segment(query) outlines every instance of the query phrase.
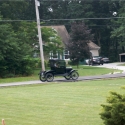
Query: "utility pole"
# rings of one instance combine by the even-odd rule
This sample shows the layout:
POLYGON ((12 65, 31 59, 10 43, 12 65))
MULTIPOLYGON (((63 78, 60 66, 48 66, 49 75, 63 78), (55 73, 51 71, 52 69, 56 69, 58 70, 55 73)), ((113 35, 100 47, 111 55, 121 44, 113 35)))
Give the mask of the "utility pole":
POLYGON ((40 6, 40 4, 38 0, 35 0, 36 16, 37 21, 38 35, 39 39, 40 51, 40 55, 41 61, 42 71, 45 71, 44 59, 43 46, 42 37, 41 33, 40 20, 39 13, 38 6, 40 6))

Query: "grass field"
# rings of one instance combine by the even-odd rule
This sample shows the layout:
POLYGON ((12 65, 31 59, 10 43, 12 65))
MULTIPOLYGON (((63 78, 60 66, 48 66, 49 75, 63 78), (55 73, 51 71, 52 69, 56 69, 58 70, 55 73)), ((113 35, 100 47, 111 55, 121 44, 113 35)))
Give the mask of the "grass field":
POLYGON ((106 98, 109 94, 110 91, 114 91, 125 94, 125 90, 120 87, 125 86, 124 82, 125 78, 121 78, 123 79, 100 80, 96 81, 89 81, 61 83, 55 83, 41 84, 24 86, 10 87, 0 88, 0 118, 5 120, 6 125, 103 125, 103 121, 100 118, 99 114, 101 111, 101 107, 100 105, 105 103, 106 102, 106 98))
MULTIPOLYGON (((110 73, 115 71, 119 71, 118 70, 112 69, 103 68, 99 67, 87 66, 81 66, 83 65, 79 66, 78 70, 77 67, 73 66, 73 69, 77 69, 80 76, 84 76, 97 75, 101 75, 110 73)), ((38 80, 39 78, 38 74, 40 71, 40 69, 36 69, 35 71, 34 69, 34 74, 30 76, 26 77, 20 77, 10 78, 0 79, 0 83, 1 83, 16 82, 34 80, 38 80)))

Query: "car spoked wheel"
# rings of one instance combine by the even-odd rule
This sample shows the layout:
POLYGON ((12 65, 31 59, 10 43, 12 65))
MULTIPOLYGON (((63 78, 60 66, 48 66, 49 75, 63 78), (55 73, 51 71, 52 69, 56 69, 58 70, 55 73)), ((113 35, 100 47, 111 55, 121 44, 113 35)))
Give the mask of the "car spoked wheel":
POLYGON ((65 76, 64 76, 66 80, 70 80, 71 78, 71 76, 69 75, 65 76))
POLYGON ((43 72, 39 74, 39 79, 43 82, 47 81, 46 80, 46 77, 44 76, 44 72, 43 72))
POLYGON ((71 76, 73 80, 74 80, 78 79, 79 75, 78 72, 75 71, 71 73, 71 76))
POLYGON ((49 82, 53 81, 54 77, 52 73, 47 73, 46 76, 46 80, 49 82))

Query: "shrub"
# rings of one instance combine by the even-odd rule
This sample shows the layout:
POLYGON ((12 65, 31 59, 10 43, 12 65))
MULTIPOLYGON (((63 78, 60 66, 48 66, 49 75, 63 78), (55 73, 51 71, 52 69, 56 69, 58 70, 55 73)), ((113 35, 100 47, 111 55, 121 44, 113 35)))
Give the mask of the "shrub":
POLYGON ((115 92, 111 92, 109 97, 107 99, 107 103, 109 104, 102 104, 101 106, 103 107, 103 111, 100 113, 102 121, 103 120, 104 120, 104 124, 107 125, 125 125, 125 95, 121 95, 115 92))
POLYGON ((68 65, 77 65, 77 61, 71 61, 71 59, 68 63, 68 65))
POLYGON ((20 69, 21 67, 20 72, 22 75, 31 75, 33 73, 35 66, 36 61, 35 58, 33 58, 26 56, 28 57, 23 58, 23 60, 21 62, 21 66, 20 69))
MULTIPOLYGON (((35 66, 37 68, 41 68, 41 59, 39 58, 35 58, 36 61, 35 66)), ((44 61, 45 68, 49 67, 49 61, 45 60, 44 61)))

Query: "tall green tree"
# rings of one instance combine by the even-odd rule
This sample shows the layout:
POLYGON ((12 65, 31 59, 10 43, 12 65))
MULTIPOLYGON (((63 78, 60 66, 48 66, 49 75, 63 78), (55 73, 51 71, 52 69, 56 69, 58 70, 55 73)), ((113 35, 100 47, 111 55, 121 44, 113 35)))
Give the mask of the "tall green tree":
POLYGON ((25 59, 33 56, 34 46, 33 44, 36 42, 37 42, 36 27, 33 23, 21 22, 19 26, 18 31, 14 30, 12 25, 8 23, 1 23, 0 26, 0 61, 0 71, 1 69, 0 77, 2 77, 8 74, 19 75, 19 74, 24 75, 25 73, 28 74, 30 74, 26 71, 30 68, 31 69, 34 67, 30 65, 29 64, 28 59, 25 59))
POLYGON ((114 24, 112 28, 113 30, 111 33, 111 38, 116 39, 117 39, 118 48, 121 48, 121 52, 124 53, 125 51, 125 17, 124 19, 125 15, 125 10, 124 5, 125 7, 125 1, 120 1, 119 4, 120 7, 118 11, 116 11, 117 13, 118 14, 114 17, 119 17, 117 16, 121 17, 117 19, 112 19, 112 23, 114 24))
POLYGON ((57 31, 55 29, 46 27, 43 27, 42 30, 42 36, 44 43, 44 51, 47 57, 48 57, 50 52, 57 53, 55 52, 59 52, 61 54, 63 51, 64 46, 60 37, 59 35, 58 37, 57 31))
POLYGON ((17 39, 16 35, 13 30, 11 25, 9 24, 4 24, 0 25, 0 69, 1 73, 0 71, 0 76, 4 75, 6 72, 7 70, 9 73, 9 69, 14 66, 17 61, 19 60, 19 56, 18 58, 17 53, 19 52, 20 48, 18 44, 18 37, 17 39))

